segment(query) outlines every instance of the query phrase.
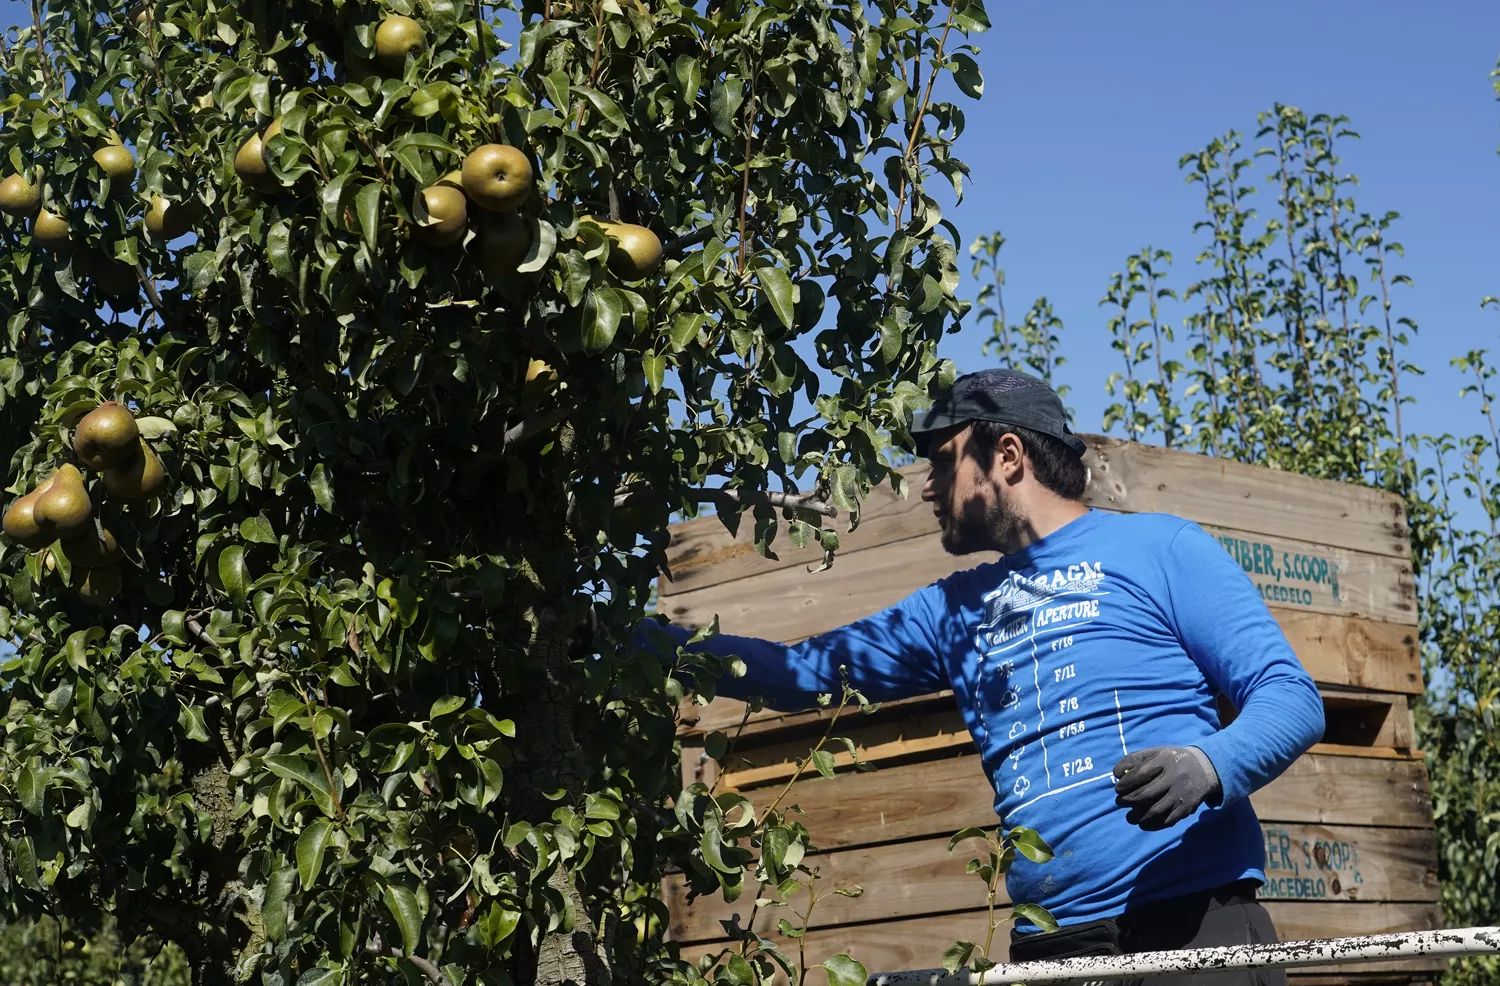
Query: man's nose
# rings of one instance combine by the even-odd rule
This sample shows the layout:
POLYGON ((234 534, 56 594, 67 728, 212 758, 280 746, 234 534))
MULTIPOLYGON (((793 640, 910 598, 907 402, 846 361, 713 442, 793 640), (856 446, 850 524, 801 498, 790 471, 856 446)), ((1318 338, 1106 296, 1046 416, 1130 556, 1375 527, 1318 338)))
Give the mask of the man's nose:
POLYGON ((922 487, 921 498, 924 502, 934 502, 937 498, 937 492, 935 480, 931 472, 922 487))

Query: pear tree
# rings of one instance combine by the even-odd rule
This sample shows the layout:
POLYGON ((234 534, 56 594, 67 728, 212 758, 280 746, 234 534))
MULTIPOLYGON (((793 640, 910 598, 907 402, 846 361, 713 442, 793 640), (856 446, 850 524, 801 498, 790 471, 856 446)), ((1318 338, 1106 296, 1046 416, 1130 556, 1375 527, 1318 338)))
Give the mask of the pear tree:
MULTIPOLYGON (((0 900, 6 921, 49 916, 82 935, 106 922, 119 941, 171 943, 199 983, 580 983, 768 980, 787 959, 751 934, 733 959, 712 969, 676 959, 657 886, 669 866, 686 874, 694 892, 748 897, 806 872, 807 828, 779 811, 747 819, 742 798, 682 784, 673 739, 681 702, 708 700, 734 661, 641 655, 630 643, 662 569, 668 520, 709 508, 771 552, 779 536, 833 551, 872 484, 900 482, 886 455, 934 384, 954 372, 935 350, 960 317, 955 229, 937 200, 962 193, 964 104, 983 90, 968 38, 988 26, 979 0, 478 0, 153 0, 135 5, 50 0, 0 43, 0 446, 7 452, 0 582, 0 900)), ((827 963, 834 986, 858 981, 857 962, 827 963)))

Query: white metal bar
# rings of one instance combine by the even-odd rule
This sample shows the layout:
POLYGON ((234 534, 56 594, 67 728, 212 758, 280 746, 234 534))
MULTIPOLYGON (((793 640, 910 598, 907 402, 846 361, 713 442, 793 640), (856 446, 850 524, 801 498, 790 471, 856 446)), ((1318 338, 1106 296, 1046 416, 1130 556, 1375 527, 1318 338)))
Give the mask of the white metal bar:
POLYGON ((1230 946, 1037 961, 996 966, 980 974, 965 969, 951 974, 941 969, 876 974, 869 979, 870 986, 1008 986, 1022 982, 1028 986, 1231 971, 1262 968, 1287 968, 1334 964, 1374 962, 1417 957, 1438 957, 1500 953, 1500 927, 1481 927, 1239 946, 1230 946))

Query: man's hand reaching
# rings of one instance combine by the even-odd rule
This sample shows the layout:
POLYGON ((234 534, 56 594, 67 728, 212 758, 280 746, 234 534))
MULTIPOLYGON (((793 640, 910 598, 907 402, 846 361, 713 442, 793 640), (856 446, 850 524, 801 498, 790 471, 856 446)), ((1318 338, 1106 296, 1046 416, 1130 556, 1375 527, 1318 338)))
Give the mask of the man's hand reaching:
POLYGON ((1157 747, 1126 755, 1113 767, 1117 805, 1129 809, 1126 820, 1148 831, 1165 829, 1190 816, 1204 803, 1216 804, 1221 794, 1220 780, 1209 758, 1197 747, 1157 747))

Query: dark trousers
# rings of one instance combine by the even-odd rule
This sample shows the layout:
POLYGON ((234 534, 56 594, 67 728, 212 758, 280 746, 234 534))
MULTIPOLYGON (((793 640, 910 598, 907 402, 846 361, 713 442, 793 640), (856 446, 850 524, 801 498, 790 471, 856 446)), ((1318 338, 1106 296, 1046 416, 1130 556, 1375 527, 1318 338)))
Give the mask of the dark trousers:
MULTIPOLYGON (((1211 891, 1144 905, 1114 918, 1065 927, 1054 933, 1011 934, 1010 962, 1017 962, 1085 956, 1101 956, 1219 946, 1274 943, 1279 940, 1269 913, 1256 899, 1256 882, 1245 881, 1211 891)), ((1285 969, 1261 969, 1114 980, 1115 986, 1144 986, 1160 982, 1164 986, 1287 986, 1285 969)))

